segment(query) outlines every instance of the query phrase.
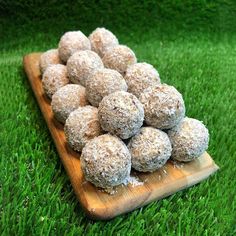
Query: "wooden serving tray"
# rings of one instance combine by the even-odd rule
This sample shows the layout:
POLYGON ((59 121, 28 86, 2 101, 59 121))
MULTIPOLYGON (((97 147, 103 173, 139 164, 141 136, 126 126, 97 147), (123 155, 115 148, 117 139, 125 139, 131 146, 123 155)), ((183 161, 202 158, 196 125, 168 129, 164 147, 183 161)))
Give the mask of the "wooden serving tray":
POLYGON ((102 191, 85 180, 80 166, 79 153, 74 152, 67 144, 63 129, 63 125, 58 122, 54 119, 50 104, 50 101, 44 94, 41 82, 39 67, 39 58, 41 53, 33 53, 25 56, 23 60, 24 68, 42 113, 45 119, 54 141, 58 152, 69 177, 75 193, 86 213, 90 218, 105 220, 110 219, 116 216, 133 210, 148 204, 149 203, 163 198, 176 192, 191 186, 205 179, 219 169, 212 159, 206 152, 200 157, 198 159, 186 164, 181 167, 176 166, 173 162, 169 161, 164 168, 153 173, 142 173, 134 172, 143 183, 142 185, 134 186, 130 184, 127 186, 120 186, 116 188, 116 192, 112 195, 102 191))

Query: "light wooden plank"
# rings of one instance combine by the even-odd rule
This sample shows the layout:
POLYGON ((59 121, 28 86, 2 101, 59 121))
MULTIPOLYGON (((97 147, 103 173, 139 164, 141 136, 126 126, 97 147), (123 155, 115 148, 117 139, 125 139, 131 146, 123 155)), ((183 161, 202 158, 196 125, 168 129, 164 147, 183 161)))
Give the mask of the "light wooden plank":
POLYGON ((53 139, 62 162, 69 177, 75 193, 81 204, 88 216, 92 218, 105 220, 110 219, 118 215, 128 212, 145 205, 153 201, 161 199, 176 192, 198 183, 217 171, 219 167, 213 161, 209 154, 205 153, 197 159, 178 168, 169 161, 164 168, 153 173, 143 173, 133 172, 145 184, 134 187, 130 185, 117 187, 115 194, 111 195, 103 192, 85 180, 80 167, 79 153, 74 152, 67 144, 63 129, 63 125, 58 122, 54 119, 50 104, 50 100, 44 95, 39 68, 39 58, 41 53, 33 53, 25 56, 23 61, 25 70, 34 93, 40 108, 45 119, 53 139))

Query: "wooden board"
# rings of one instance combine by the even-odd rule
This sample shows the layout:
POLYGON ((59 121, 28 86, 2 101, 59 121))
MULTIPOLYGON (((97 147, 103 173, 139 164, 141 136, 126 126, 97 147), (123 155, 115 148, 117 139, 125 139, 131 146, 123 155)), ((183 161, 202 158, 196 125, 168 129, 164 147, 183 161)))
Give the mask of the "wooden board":
POLYGON ((40 53, 33 53, 25 56, 23 61, 25 70, 34 93, 52 136, 56 146, 57 150, 72 184, 75 193, 87 215, 92 218, 105 220, 110 219, 116 216, 133 210, 148 204, 153 201, 160 199, 200 182, 216 171, 217 171, 218 167, 207 153, 205 153, 197 159, 180 167, 178 167, 170 161, 162 169, 150 174, 134 172, 134 173, 143 183, 143 185, 133 186, 130 184, 127 186, 120 186, 116 188, 116 192, 113 195, 103 192, 85 180, 80 165, 79 154, 75 152, 67 145, 63 129, 63 125, 58 122, 54 119, 50 104, 50 100, 45 96, 42 88, 39 67, 39 61, 40 53))

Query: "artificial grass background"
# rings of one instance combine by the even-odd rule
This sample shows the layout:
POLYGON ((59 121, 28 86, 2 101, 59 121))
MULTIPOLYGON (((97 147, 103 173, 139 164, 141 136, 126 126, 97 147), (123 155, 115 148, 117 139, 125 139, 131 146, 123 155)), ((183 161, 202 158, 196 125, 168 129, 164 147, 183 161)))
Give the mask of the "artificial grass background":
POLYGON ((102 5, 100 1, 73 3, 56 4, 52 1, 35 3, 34 1, 7 1, 1 4, 0 51, 0 177, 0 234, 5 235, 200 235, 234 235, 236 231, 236 164, 236 150, 235 146, 236 130, 235 120, 236 110, 236 73, 235 69, 236 53, 236 36, 234 32, 234 14, 235 6, 229 1, 179 1, 144 1, 140 3, 128 0, 114 7, 109 0, 102 5), (128 214, 116 218, 108 222, 93 222, 86 217, 75 197, 69 181, 60 161, 52 140, 22 68, 22 56, 33 51, 43 51, 57 46, 58 39, 65 31, 79 29, 88 34, 97 26, 106 26, 114 32, 123 44, 127 44, 135 51, 139 61, 145 61, 154 65, 159 71, 162 81, 175 86, 184 96, 188 116, 202 120, 209 129, 211 137, 209 152, 221 168, 218 173, 196 186, 178 193, 128 214))

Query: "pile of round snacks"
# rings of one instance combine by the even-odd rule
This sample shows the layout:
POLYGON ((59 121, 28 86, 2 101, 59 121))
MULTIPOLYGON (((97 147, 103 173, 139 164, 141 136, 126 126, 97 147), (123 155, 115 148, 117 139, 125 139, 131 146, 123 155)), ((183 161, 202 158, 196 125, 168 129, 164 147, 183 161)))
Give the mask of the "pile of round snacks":
POLYGON ((101 188, 109 188, 125 183, 130 174, 131 168, 140 172, 153 172, 164 166, 169 159, 184 162, 192 161, 202 155, 208 147, 209 137, 208 131, 202 122, 185 116, 185 106, 183 98, 180 92, 172 86, 162 83, 158 72, 153 66, 145 62, 137 62, 135 53, 128 47, 124 45, 120 45, 118 40, 114 34, 105 28, 97 28, 87 37, 80 31, 67 32, 61 38, 58 45, 58 49, 52 49, 42 54, 39 65, 42 76, 42 85, 45 93, 51 101, 52 110, 56 119, 65 125, 64 129, 68 144, 76 151, 81 152, 81 167, 86 180, 101 188))

